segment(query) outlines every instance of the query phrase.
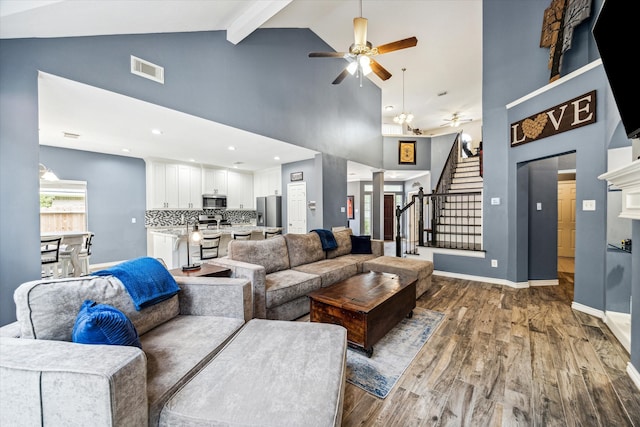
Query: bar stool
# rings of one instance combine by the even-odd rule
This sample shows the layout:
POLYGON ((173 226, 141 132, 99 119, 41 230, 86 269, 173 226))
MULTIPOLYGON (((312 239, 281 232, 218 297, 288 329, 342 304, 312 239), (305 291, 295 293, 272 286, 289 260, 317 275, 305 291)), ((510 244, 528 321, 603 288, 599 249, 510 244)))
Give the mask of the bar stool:
POLYGON ((60 277, 59 269, 60 243, 63 238, 57 237, 53 238, 41 238, 41 277, 46 278, 51 277, 56 278, 60 277))
POLYGON ((219 254, 219 247, 221 235, 215 235, 213 236, 203 236, 200 243, 200 260, 204 260, 217 258, 219 254))
POLYGON ((251 238, 251 232, 234 232, 233 234, 233 238, 236 240, 250 240, 251 238))
POLYGON ((265 231, 264 233, 265 239, 271 238, 282 234, 282 232, 281 230, 278 230, 274 231, 265 231))
MULTIPOLYGON (((88 275, 90 268, 89 264, 91 253, 92 240, 94 236, 94 233, 88 233, 84 237, 82 247, 78 255, 78 259, 81 265, 81 275, 88 275)), ((63 245, 60 251, 60 257, 62 269, 62 277, 68 277, 73 275, 73 268, 71 260, 72 251, 66 249, 64 245, 63 245)))

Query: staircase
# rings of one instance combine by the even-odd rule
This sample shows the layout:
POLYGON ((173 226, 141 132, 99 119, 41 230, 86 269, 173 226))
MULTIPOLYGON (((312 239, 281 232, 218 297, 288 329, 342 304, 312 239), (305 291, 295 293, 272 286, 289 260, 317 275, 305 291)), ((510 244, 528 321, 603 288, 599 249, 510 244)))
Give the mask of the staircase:
POLYGON ((432 204, 432 235, 430 241, 430 246, 444 248, 474 250, 481 250, 482 240, 482 194, 483 180, 480 174, 480 157, 470 157, 458 161, 447 189, 442 193, 431 196, 432 204))

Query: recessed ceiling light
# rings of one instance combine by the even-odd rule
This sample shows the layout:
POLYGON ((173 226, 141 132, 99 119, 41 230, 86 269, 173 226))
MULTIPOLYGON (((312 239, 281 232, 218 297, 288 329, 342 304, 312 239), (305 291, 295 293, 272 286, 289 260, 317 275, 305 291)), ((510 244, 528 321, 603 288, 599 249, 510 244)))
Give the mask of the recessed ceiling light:
POLYGON ((235 146, 230 146, 229 145, 228 150, 233 151, 236 149, 235 146))
POLYGON ((392 105, 388 105, 384 107, 385 111, 390 111, 394 110, 394 106, 392 105))
POLYGON ((130 151, 130 149, 126 148, 122 148, 122 150, 120 151, 127 153, 131 152, 130 151))
POLYGON ((164 133, 161 130, 157 129, 152 129, 151 132, 152 134, 157 135, 161 135, 164 133))
POLYGON ((195 162, 195 159, 192 158, 188 160, 191 162, 195 162))
POLYGON ((238 168, 238 165, 233 165, 233 168, 238 168))
POLYGON ((279 156, 275 156, 274 159, 275 160, 280 160, 280 157, 279 156))

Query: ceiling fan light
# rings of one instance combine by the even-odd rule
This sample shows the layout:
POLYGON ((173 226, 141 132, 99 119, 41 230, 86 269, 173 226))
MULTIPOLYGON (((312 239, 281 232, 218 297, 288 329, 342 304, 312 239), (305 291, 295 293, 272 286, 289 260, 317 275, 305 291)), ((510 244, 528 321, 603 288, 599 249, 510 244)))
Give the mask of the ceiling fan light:
POLYGON ((413 120, 414 116, 414 115, 410 113, 406 115, 406 122, 409 123, 413 120))
POLYGON ((346 69, 352 76, 356 72, 358 65, 358 63, 354 61, 349 64, 346 69))

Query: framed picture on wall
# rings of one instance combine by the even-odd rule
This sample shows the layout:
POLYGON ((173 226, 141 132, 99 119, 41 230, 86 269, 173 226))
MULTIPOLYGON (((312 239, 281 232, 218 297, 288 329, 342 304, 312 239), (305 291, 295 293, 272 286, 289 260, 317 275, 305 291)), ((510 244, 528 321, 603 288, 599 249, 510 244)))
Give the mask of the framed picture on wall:
POLYGON ((303 179, 303 172, 292 172, 294 173, 290 173, 290 181, 302 181, 303 179))
POLYGON ((353 195, 349 195, 348 197, 347 195, 347 219, 355 219, 354 212, 354 197, 353 195))
POLYGON ((416 141, 399 141, 399 157, 398 164, 407 164, 416 165, 416 141))

